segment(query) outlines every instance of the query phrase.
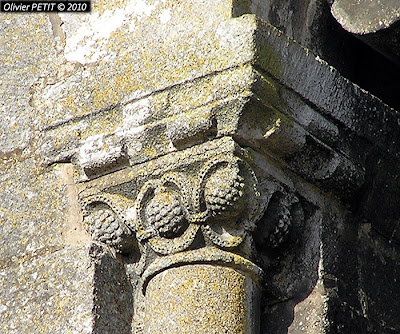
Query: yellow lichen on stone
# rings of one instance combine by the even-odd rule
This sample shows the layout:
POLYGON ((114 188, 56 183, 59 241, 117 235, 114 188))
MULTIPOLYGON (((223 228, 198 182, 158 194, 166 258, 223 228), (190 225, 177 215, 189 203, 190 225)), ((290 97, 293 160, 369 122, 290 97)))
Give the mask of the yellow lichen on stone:
POLYGON ((187 333, 210 334, 224 333, 229 334, 252 334, 257 332, 256 324, 247 321, 255 311, 256 303, 249 302, 248 298, 253 298, 253 289, 257 289, 247 276, 231 268, 215 265, 197 264, 195 265, 186 265, 168 269, 154 277, 149 283, 146 295, 146 315, 144 333, 148 334, 153 333, 183 334, 187 333))

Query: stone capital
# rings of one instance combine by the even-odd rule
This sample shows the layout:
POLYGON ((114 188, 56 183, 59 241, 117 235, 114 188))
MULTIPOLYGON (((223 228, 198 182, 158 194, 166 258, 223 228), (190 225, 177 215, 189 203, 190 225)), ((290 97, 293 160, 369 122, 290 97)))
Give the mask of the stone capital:
POLYGON ((258 189, 258 182, 253 170, 246 161, 245 152, 231 138, 222 138, 214 141, 156 159, 135 168, 127 169, 93 180, 85 185, 88 195, 83 190, 81 200, 84 216, 84 224, 95 240, 109 245, 122 252, 128 252, 133 245, 133 240, 140 244, 145 245, 158 256, 169 255, 188 250, 211 246, 226 249, 242 248, 243 254, 252 257, 247 241, 263 210, 258 189), (104 187, 107 182, 111 183, 104 187))
MULTIPOLYGON (((178 318, 184 316, 188 322, 202 306, 192 298, 185 286, 194 280, 193 293, 201 299, 210 296, 214 299, 207 312, 215 313, 214 323, 215 333, 223 331, 221 323, 217 319, 222 316, 228 319, 229 333, 257 333, 257 311, 263 270, 254 261, 256 257, 252 234, 265 208, 259 189, 258 180, 246 156, 246 152, 228 136, 172 153, 137 166, 133 166, 86 182, 81 192, 80 199, 83 211, 83 223, 95 242, 109 246, 117 252, 134 259, 128 266, 137 282, 137 298, 142 300, 146 310, 137 311, 136 319, 142 319, 145 333, 192 333, 196 328, 189 326, 169 327, 165 315, 155 318, 148 313, 162 313, 162 303, 177 303, 186 294, 184 303, 191 303, 191 310, 171 311, 178 318), (232 292, 232 299, 222 298, 221 293, 230 295, 235 286, 241 293, 232 292), (175 294, 171 293, 170 288, 180 284, 175 294), (223 293, 220 289, 223 285, 227 291, 223 293), (252 321, 239 321, 242 317, 252 321), (219 287, 212 288, 217 283, 219 287)), ((201 323, 206 321, 207 313, 196 318, 201 323)), ((201 333, 211 333, 207 325, 201 333)))

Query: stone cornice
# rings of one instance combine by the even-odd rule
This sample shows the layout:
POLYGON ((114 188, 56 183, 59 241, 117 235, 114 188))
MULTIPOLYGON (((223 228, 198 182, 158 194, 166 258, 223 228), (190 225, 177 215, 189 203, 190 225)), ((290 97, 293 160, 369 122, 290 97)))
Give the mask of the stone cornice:
POLYGON ((398 156, 398 135, 400 131, 395 111, 342 77, 338 72, 272 27, 250 16, 240 20, 240 24, 249 24, 245 34, 252 30, 254 52, 253 57, 239 64, 152 93, 144 97, 57 125, 46 128, 43 146, 43 151, 47 164, 72 159, 78 167, 80 181, 95 178, 128 166, 133 166, 176 151, 214 139, 231 136, 240 144, 282 161, 289 169, 326 191, 330 191, 341 197, 347 197, 363 183, 365 168, 363 159, 354 143, 363 142, 365 146, 382 146, 394 156, 398 156), (315 163, 314 153, 318 152, 319 163, 315 163), (96 129, 101 129, 101 135, 96 134, 96 129))

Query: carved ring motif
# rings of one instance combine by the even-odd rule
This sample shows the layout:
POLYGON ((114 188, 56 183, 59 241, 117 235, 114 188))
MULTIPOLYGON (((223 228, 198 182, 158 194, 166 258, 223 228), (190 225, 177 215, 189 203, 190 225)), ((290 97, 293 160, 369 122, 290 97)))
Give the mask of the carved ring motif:
POLYGON ((104 243, 121 251, 127 249, 132 242, 132 233, 128 226, 128 221, 123 212, 119 207, 118 203, 125 200, 117 195, 105 194, 103 195, 98 195, 90 196, 82 200, 81 202, 83 214, 83 225, 91 235, 93 239, 104 243))
POLYGON ((141 188, 134 202, 122 196, 111 194, 98 195, 87 198, 83 201, 85 223, 93 238, 120 249, 124 248, 127 238, 133 238, 134 232, 138 241, 148 244, 155 252, 163 255, 176 253, 185 250, 191 246, 200 230, 204 238, 213 244, 223 248, 231 248, 239 246, 245 238, 255 227, 255 223, 261 214, 260 206, 258 202, 257 179, 249 166, 238 157, 222 155, 205 163, 200 170, 196 177, 179 172, 171 172, 164 174, 161 178, 148 180, 141 188), (128 210, 135 212, 130 219, 126 219, 124 213, 128 210))
POLYGON ((150 180, 142 188, 136 200, 136 233, 139 240, 148 240, 153 250, 162 254, 176 253, 188 248, 193 243, 200 226, 204 236, 214 244, 221 247, 229 248, 236 247, 241 244, 247 233, 253 229, 255 214, 258 209, 256 183, 256 178, 246 164, 238 158, 221 157, 205 164, 201 170, 196 180, 191 180, 182 173, 173 172, 166 174, 159 180, 150 180))
POLYGON ((139 241, 148 241, 152 249, 157 252, 163 254, 175 253, 183 250, 190 246, 194 239, 199 227, 195 225, 189 225, 187 220, 188 214, 188 203, 181 193, 172 189, 179 186, 164 177, 162 180, 150 180, 143 186, 136 200, 135 208, 136 212, 136 218, 135 225, 136 235, 139 241), (169 190, 165 185, 170 184, 169 190))

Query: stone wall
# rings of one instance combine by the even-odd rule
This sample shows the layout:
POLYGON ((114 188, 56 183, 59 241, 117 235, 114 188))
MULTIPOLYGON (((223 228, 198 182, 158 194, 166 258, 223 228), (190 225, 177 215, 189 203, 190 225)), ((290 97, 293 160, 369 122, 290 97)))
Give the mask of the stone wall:
MULTIPOLYGON (((330 1, 216 1, 134 0, 109 2, 93 1, 91 14, 0 14, 0 83, 1 87, 0 154, 1 158, 0 209, 0 333, 161 333, 191 333, 195 327, 202 333, 399 333, 398 317, 399 275, 399 190, 400 122, 396 109, 399 98, 380 88, 380 76, 372 73, 368 80, 354 74, 362 49, 369 59, 380 59, 375 52, 341 28, 330 11, 330 1)), ((390 58, 385 68, 388 77, 399 70, 390 58)))

